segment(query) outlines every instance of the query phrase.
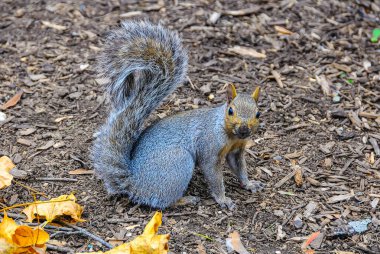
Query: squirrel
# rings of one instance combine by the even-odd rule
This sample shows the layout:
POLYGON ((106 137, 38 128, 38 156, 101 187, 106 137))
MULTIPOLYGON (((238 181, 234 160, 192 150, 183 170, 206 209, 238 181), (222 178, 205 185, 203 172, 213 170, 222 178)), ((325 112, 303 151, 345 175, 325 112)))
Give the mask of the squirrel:
POLYGON ((242 187, 253 192, 261 190, 265 185, 258 181, 249 181, 244 153, 245 147, 251 135, 258 128, 260 115, 257 104, 261 87, 256 88, 252 94, 238 94, 233 84, 228 84, 226 103, 215 108, 195 109, 161 119, 145 128, 146 119, 161 103, 171 93, 184 82, 187 74, 188 56, 177 33, 146 21, 124 21, 118 29, 111 31, 105 43, 104 50, 99 59, 99 72, 107 81, 105 92, 110 102, 110 112, 106 123, 100 128, 94 142, 91 155, 95 173, 103 181, 108 194, 127 195, 132 202, 160 209, 164 209, 176 203, 184 194, 192 177, 195 167, 199 166, 209 186, 212 196, 221 207, 232 209, 236 206, 230 197, 226 197, 222 171, 222 163, 225 159, 232 171, 238 178, 242 187))

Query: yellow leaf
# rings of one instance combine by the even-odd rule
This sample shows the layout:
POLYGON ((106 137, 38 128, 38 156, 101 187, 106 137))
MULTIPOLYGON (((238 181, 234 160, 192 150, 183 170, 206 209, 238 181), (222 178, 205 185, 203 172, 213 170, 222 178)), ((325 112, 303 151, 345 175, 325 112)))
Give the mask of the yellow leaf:
POLYGON ((15 167, 15 166, 9 157, 5 156, 2 156, 0 159, 0 189, 2 189, 10 185, 13 178, 13 176, 8 172, 15 167))
POLYGON ((0 239, 3 239, 9 243, 13 243, 12 236, 16 230, 19 225, 11 218, 8 217, 6 212, 4 212, 4 217, 1 223, 0 224, 0 239))
POLYGON ((0 225, 0 253, 8 254, 25 253, 27 254, 32 253, 41 254, 45 253, 46 249, 46 243, 49 239, 49 236, 43 229, 39 228, 34 229, 26 225, 17 225, 13 219, 9 218, 4 211, 4 217, 0 225))
POLYGON ((26 247, 34 245, 42 245, 48 241, 49 239, 49 235, 43 230, 39 228, 33 229, 28 226, 24 225, 22 225, 17 228, 12 237, 13 242, 17 245, 21 247, 26 247))
POLYGON ((30 205, 23 210, 27 217, 27 222, 32 222, 35 218, 44 219, 49 222, 53 221, 55 219, 60 216, 69 216, 76 222, 82 222, 86 220, 81 219, 81 215, 83 211, 83 209, 80 205, 76 203, 76 199, 74 195, 70 194, 71 195, 63 195, 57 198, 54 198, 49 201, 45 202, 37 202, 30 205))
POLYGON ((92 252, 92 254, 147 254, 145 253, 154 254, 168 254, 168 241, 170 237, 169 234, 161 235, 157 235, 158 229, 162 222, 162 213, 157 211, 151 220, 145 228, 143 233, 132 241, 128 243, 125 243, 106 252, 92 252))

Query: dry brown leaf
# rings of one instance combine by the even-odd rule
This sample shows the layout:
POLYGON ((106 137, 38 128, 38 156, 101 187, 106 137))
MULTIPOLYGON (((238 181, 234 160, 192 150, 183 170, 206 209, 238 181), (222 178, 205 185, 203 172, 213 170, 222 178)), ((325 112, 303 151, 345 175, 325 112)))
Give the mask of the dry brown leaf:
POLYGON ((18 92, 10 99, 4 104, 1 107, 2 110, 4 110, 10 107, 12 107, 16 105, 20 100, 23 93, 23 91, 21 90, 18 92))
POLYGON ((292 35, 293 33, 293 32, 283 27, 279 26, 274 26, 275 30, 280 34, 287 35, 292 35))
POLYGON ((48 201, 40 202, 36 202, 32 204, 25 208, 22 212, 26 214, 28 222, 32 222, 35 218, 44 219, 49 222, 53 221, 55 219, 60 216, 69 216, 76 222, 82 222, 86 220, 81 219, 81 215, 83 211, 83 209, 80 205, 76 203, 76 199, 74 195, 70 194, 71 195, 63 195, 57 198, 54 198, 48 201))
POLYGON ((293 167, 295 167, 295 173, 294 178, 295 182, 298 187, 301 187, 303 183, 303 174, 302 170, 300 166, 297 165, 293 167))
POLYGON ((240 254, 249 254, 249 253, 245 248, 241 242, 239 233, 236 231, 235 231, 228 236, 230 237, 226 239, 226 244, 228 249, 231 249, 239 253, 240 254))
POLYGON ((247 56, 255 58, 262 58, 260 59, 266 58, 266 55, 262 53, 260 53, 255 50, 251 48, 239 46, 235 46, 233 47, 228 49, 229 52, 235 53, 243 56, 247 56))
POLYGON ((93 172, 95 171, 82 168, 80 168, 78 169, 69 171, 68 173, 71 175, 91 175, 95 173, 93 172))
POLYGON ((162 222, 162 213, 157 211, 145 228, 142 234, 134 239, 133 241, 120 245, 107 252, 92 252, 92 254, 138 254, 148 253, 153 254, 168 254, 168 241, 170 237, 169 234, 161 235, 157 235, 158 229, 162 222))
POLYGON ((9 173, 11 169, 13 169, 15 166, 10 158, 6 156, 2 156, 0 159, 0 190, 10 185, 13 178, 13 176, 9 173))

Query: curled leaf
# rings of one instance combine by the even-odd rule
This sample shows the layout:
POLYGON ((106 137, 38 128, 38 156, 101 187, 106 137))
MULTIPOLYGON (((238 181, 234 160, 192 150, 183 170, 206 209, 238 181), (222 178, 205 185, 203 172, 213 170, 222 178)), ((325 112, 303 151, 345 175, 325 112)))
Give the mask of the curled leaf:
POLYGON ((9 218, 5 211, 4 217, 0 225, 0 253, 10 254, 17 253, 36 253, 41 254, 45 253, 46 249, 46 243, 49 239, 49 235, 41 228, 32 228, 26 225, 18 225, 13 219, 9 218))
MULTIPOLYGON (((158 229, 162 222, 162 213, 157 211, 145 228, 142 234, 134 239, 133 241, 126 243, 116 247, 111 250, 104 253, 105 254, 142 254, 146 253, 155 254, 168 254, 168 241, 170 237, 169 234, 161 235, 157 235, 158 229)), ((98 254, 102 254, 103 252, 93 252, 98 254)))
POLYGON ((40 202, 36 202, 30 205, 23 210, 27 217, 27 222, 32 222, 35 218, 44 219, 49 222, 53 221, 55 219, 60 216, 69 216, 76 222, 82 222, 86 220, 81 219, 81 215, 83 211, 83 209, 80 205, 76 203, 76 199, 74 195, 70 194, 71 195, 63 195, 57 198, 54 198, 48 201, 40 202))

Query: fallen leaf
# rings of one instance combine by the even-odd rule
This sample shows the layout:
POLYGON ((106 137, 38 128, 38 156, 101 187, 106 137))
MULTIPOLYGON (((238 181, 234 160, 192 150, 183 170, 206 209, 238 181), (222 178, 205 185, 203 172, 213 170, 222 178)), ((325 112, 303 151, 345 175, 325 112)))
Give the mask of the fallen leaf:
POLYGON ((293 167, 295 167, 295 173, 294 178, 295 182, 298 187, 301 187, 303 183, 303 173, 301 167, 300 167, 297 165, 293 167))
POLYGON ((44 219, 49 222, 52 221, 58 217, 63 216, 69 216, 76 222, 82 222, 86 220, 81 219, 81 215, 83 211, 83 209, 80 205, 76 203, 76 199, 74 195, 70 194, 71 195, 64 195, 57 197, 59 198, 54 198, 48 201, 38 201, 32 204, 25 208, 22 212, 26 214, 27 218, 27 222, 32 222, 35 218, 44 219))
POLYGON ((20 225, 22 226, 18 226, 14 233, 12 237, 13 242, 17 245, 21 247, 26 247, 34 245, 42 245, 48 241, 49 241, 49 235, 43 229, 37 228, 33 229, 30 227, 26 225, 20 225))
POLYGON ((230 249, 235 251, 239 253, 240 254, 249 254, 249 253, 245 248, 241 242, 239 233, 236 231, 235 231, 228 236, 230 237, 226 239, 227 250, 228 249, 230 249))
POLYGON ((96 253, 97 254, 141 254, 145 253, 156 254, 168 254, 168 241, 170 237, 169 234, 161 235, 157 235, 158 229, 162 222, 162 212, 156 212, 154 216, 146 226, 142 234, 130 242, 120 245, 107 252, 91 252, 92 254, 96 253))
POLYGON ((312 242, 317 238, 320 233, 320 231, 318 231, 313 233, 303 242, 303 243, 301 247, 302 251, 305 253, 309 254, 314 253, 314 251, 306 248, 310 245, 311 241, 312 242))
POLYGON ((10 185, 13 178, 13 176, 9 173, 11 169, 13 169, 15 166, 10 158, 6 156, 2 156, 0 159, 0 189, 2 189, 10 185))
POLYGON ((20 100, 23 93, 23 91, 21 90, 18 92, 10 99, 4 104, 1 107, 2 110, 4 110, 10 107, 12 107, 16 105, 20 100))
POLYGON ((52 23, 48 21, 42 21, 42 24, 47 27, 61 31, 68 29, 66 28, 68 27, 52 23))
POLYGON ((91 170, 80 168, 81 169, 72 170, 68 172, 71 175, 91 175, 95 173, 93 172, 95 171, 91 170))
POLYGON ((291 35, 294 33, 289 30, 283 27, 279 26, 274 26, 274 29, 280 34, 287 35, 291 35))
POLYGON ((228 49, 228 51, 234 53, 244 56, 249 56, 255 58, 266 58, 266 55, 262 53, 260 53, 255 50, 251 48, 239 46, 235 46, 233 47, 228 49))
POLYGON ((0 253, 7 253, 11 254, 16 253, 33 253, 44 254, 46 251, 46 242, 49 241, 49 235, 41 228, 32 228, 26 225, 19 225, 12 219, 7 216, 6 212, 4 212, 4 217, 0 225, 0 253))

